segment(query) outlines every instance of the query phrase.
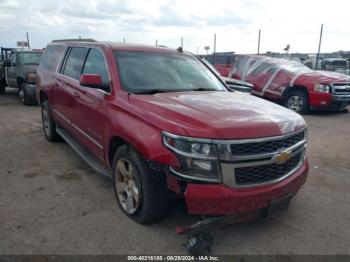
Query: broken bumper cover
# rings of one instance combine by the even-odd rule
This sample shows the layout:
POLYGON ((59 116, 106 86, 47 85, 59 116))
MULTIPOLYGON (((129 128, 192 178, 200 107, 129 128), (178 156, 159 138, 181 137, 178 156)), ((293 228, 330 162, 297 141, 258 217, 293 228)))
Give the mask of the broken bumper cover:
POLYGON ((221 184, 188 184, 185 193, 185 199, 188 211, 190 214, 199 215, 212 215, 216 216, 227 215, 231 215, 240 213, 251 212, 268 207, 271 201, 278 199, 290 194, 296 194, 304 183, 305 183, 308 172, 308 163, 307 161, 292 175, 278 183, 265 186, 258 186, 250 188, 238 189, 230 188, 221 184))

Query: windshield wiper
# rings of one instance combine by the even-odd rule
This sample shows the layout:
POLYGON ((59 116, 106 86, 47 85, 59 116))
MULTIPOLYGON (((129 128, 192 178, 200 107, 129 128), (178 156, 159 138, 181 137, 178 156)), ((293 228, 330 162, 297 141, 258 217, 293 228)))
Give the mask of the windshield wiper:
POLYGON ((146 89, 142 90, 138 90, 134 92, 131 93, 138 94, 155 94, 159 93, 174 92, 174 90, 160 89, 146 89))
POLYGON ((201 88, 197 88, 186 90, 187 91, 219 91, 219 90, 211 88, 207 88, 199 87, 201 88))

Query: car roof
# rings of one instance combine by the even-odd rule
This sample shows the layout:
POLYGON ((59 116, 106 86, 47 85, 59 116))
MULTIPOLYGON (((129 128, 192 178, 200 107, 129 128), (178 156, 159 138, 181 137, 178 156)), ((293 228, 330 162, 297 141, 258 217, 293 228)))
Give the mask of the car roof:
POLYGON ((254 58, 258 60, 262 60, 267 63, 278 65, 278 66, 288 64, 302 64, 298 61, 289 59, 274 57, 262 55, 248 55, 244 54, 242 55, 237 55, 240 56, 245 56, 254 58))
POLYGON ((178 49, 174 49, 163 46, 157 46, 141 44, 129 43, 118 42, 102 41, 96 41, 92 39, 78 39, 74 40, 72 39, 68 39, 66 40, 56 40, 52 41, 49 45, 54 44, 59 44, 77 46, 98 46, 103 47, 114 50, 115 51, 141 51, 145 52, 166 53, 173 53, 182 52, 178 49))
POLYGON ((25 53, 41 53, 44 51, 42 50, 19 50, 13 49, 12 52, 25 53))

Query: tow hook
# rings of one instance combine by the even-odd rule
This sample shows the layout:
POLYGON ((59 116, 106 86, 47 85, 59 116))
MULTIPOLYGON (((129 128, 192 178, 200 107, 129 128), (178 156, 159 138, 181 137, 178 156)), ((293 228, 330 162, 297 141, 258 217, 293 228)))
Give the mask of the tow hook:
POLYGON ((188 237, 187 241, 183 245, 189 253, 194 256, 203 255, 207 253, 211 253, 215 238, 214 232, 224 227, 231 225, 249 221, 261 217, 261 210, 247 213, 242 213, 238 215, 221 216, 211 217, 204 217, 199 221, 189 226, 184 227, 176 226, 176 235, 187 235, 188 237))
POLYGON ((194 256, 198 256, 203 254, 206 250, 209 253, 211 253, 211 249, 214 244, 214 236, 209 233, 211 232, 204 232, 193 236, 189 237, 186 243, 184 246, 189 253, 190 254, 194 256))

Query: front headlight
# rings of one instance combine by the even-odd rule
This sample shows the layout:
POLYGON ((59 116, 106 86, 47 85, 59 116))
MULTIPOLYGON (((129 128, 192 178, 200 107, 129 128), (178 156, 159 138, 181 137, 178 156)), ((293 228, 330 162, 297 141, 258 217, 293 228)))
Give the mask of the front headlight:
POLYGON ((166 147, 175 153, 181 165, 180 169, 171 167, 171 170, 178 175, 187 178, 197 180, 214 182, 218 182, 220 177, 220 165, 219 163, 216 145, 212 144, 210 139, 199 139, 193 138, 174 135, 163 131, 163 142, 166 147))
POLYGON ((35 73, 31 72, 33 73, 28 73, 27 75, 27 79, 26 79, 28 83, 35 83, 36 79, 36 73, 35 73))
POLYGON ((329 93, 330 90, 329 85, 322 84, 318 83, 316 83, 314 87, 314 91, 317 92, 325 93, 329 93))

